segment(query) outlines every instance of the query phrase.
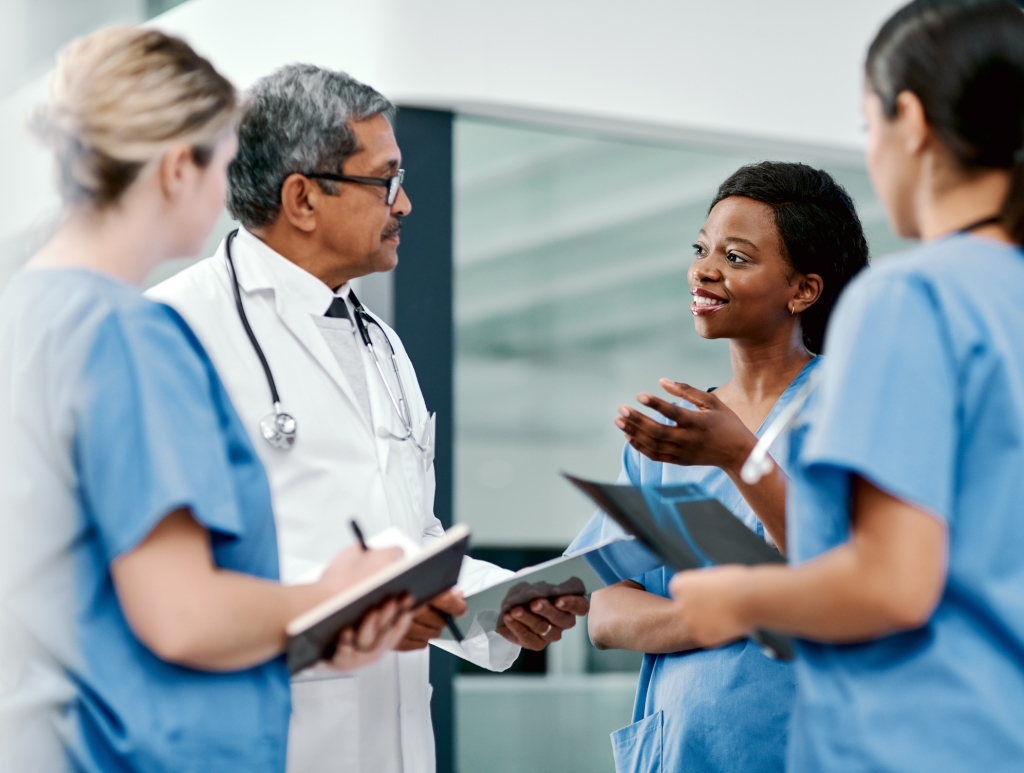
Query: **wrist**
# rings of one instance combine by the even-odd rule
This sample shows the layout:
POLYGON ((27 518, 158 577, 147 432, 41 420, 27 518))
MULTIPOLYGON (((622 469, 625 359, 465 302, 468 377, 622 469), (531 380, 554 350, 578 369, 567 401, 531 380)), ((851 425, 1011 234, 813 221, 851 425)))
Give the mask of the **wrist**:
POLYGON ((734 450, 729 459, 728 465, 722 468, 730 477, 734 482, 740 480, 740 472, 744 464, 756 446, 758 439, 754 434, 748 431, 744 437, 736 443, 734 450))
POLYGON ((757 570, 753 567, 743 567, 737 576, 737 580, 733 587, 732 599, 733 613, 737 622, 744 630, 748 632, 761 627, 756 591, 757 570))

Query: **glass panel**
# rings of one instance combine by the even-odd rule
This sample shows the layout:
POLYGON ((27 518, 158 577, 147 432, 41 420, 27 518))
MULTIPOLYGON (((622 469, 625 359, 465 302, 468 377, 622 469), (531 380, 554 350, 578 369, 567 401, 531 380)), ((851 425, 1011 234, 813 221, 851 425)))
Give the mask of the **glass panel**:
MULTIPOLYGON (((740 165, 775 155, 629 143, 459 117, 455 131, 456 519, 472 525, 476 555, 514 569, 560 554, 591 514, 594 508, 559 476, 560 470, 612 481, 619 471, 623 438, 612 423, 617 407, 642 390, 654 391, 663 375, 707 388, 729 377, 728 343, 701 339, 694 333, 686 275, 694 241, 718 185, 740 165)), ((455 683, 459 769, 501 772, 537 769, 590 772, 614 769, 607 733, 629 724, 641 654, 621 651, 598 652, 589 642, 584 620, 544 653, 526 654, 502 677, 464 666, 455 683), (493 727, 506 728, 496 742, 493 727)), ((875 255, 898 249, 861 166, 829 166, 856 201, 875 255)))

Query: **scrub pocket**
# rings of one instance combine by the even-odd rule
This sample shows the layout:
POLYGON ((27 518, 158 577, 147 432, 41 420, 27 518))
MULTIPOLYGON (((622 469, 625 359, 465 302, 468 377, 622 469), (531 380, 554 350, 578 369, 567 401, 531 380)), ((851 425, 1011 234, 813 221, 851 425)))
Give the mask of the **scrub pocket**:
POLYGON ((637 722, 611 734, 611 739, 616 773, 662 773, 663 723, 663 711, 660 710, 637 722))

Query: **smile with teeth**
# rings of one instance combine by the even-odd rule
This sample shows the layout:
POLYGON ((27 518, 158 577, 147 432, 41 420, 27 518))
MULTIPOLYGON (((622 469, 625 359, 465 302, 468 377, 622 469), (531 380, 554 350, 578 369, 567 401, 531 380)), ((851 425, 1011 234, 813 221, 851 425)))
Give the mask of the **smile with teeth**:
POLYGON ((723 308, 729 302, 725 299, 716 297, 708 293, 698 291, 693 293, 693 301, 691 305, 691 313, 696 316, 701 316, 713 313, 723 308))

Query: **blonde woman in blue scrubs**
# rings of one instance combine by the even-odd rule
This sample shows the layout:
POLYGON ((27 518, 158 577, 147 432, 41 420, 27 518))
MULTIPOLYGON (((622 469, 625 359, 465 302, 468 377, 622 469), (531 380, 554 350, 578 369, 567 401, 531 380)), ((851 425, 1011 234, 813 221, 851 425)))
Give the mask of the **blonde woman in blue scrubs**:
MULTIPOLYGON (((227 166, 235 153, 235 93, 230 83, 184 42, 152 30, 114 27, 73 43, 60 56, 49 103, 38 116, 37 127, 56 158, 65 211, 54 236, 10 282, 0 301, 0 524, 0 771, 284 773, 290 708, 289 675, 283 656, 286 622, 397 558, 389 551, 343 551, 317 583, 284 587, 278 581, 277 541, 268 483, 263 467, 204 349, 176 311, 143 298, 139 285, 162 260, 197 253, 224 205, 227 166)), ((342 635, 332 664, 345 671, 372 663, 401 639, 412 617, 392 600, 342 635)))
MULTIPOLYGON (((802 164, 765 162, 741 168, 722 183, 697 238, 688 277, 695 329, 704 338, 728 339, 733 377, 710 393, 665 380, 662 388, 686 402, 678 406, 645 393, 639 401, 663 415, 660 423, 625 405, 615 421, 627 439, 620 482, 642 485, 698 484, 729 507, 754 532, 785 549, 785 475, 779 472, 750 487, 739 478, 739 469, 761 432, 787 406, 819 365, 824 331, 836 299, 849 280, 866 265, 868 249, 852 200, 827 173, 802 164)), ((602 577, 611 585, 593 594, 588 624, 595 646, 644 652, 632 724, 611 735, 618 773, 782 771, 794 684, 793 666, 767 659, 758 646, 744 640, 722 649, 702 650, 678 622, 667 590, 672 571, 658 565, 633 541, 600 551, 602 577)), ((590 546, 619 531, 603 513, 596 513, 568 551, 590 546)))
POLYGON ((901 9, 883 26, 868 52, 864 106, 868 126, 867 163, 873 183, 898 234, 921 239, 922 246, 882 264, 854 283, 838 306, 829 332, 822 384, 791 436, 790 552, 796 567, 724 567, 678 574, 671 582, 678 619, 703 645, 723 644, 762 626, 798 635, 797 688, 787 767, 791 771, 1019 771, 1024 769, 1024 248, 1024 15, 1010 0, 919 0, 901 9))

